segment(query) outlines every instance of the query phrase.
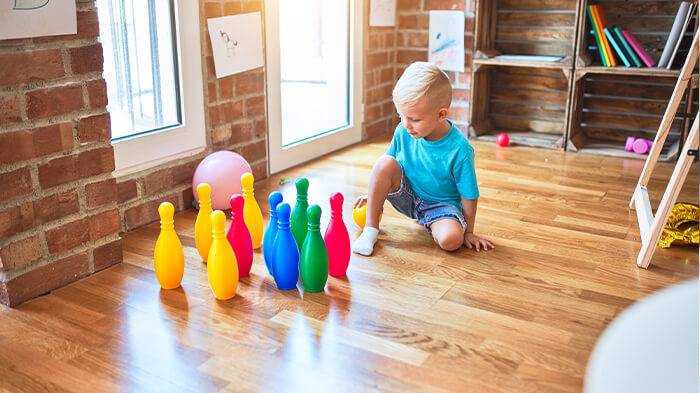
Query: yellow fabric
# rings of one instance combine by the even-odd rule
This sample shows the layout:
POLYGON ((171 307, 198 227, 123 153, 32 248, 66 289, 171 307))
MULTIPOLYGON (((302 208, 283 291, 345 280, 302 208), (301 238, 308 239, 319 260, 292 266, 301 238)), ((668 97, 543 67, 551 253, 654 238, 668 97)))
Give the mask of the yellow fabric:
POLYGON ((677 245, 700 244, 700 228, 699 224, 700 218, 700 210, 697 205, 686 203, 676 203, 673 208, 668 220, 664 228, 660 239, 658 245, 663 248, 667 248, 673 245, 677 245))

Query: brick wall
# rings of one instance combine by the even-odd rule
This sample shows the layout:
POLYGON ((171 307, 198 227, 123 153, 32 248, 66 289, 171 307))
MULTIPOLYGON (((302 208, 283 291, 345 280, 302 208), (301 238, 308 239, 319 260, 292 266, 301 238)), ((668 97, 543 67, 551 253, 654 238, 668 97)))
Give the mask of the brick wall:
POLYGON ((368 26, 365 36, 364 93, 365 119, 362 139, 366 139, 393 132, 396 124, 396 116, 391 94, 396 77, 396 47, 397 27, 372 27, 368 25, 369 12, 368 8, 369 2, 366 2, 365 19, 365 26, 368 26))
POLYGON ((427 61, 428 46, 429 10, 460 10, 466 13, 464 45, 465 43, 465 72, 447 72, 453 84, 453 100, 451 109, 448 116, 455 121, 456 125, 466 133, 469 120, 469 94, 471 83, 471 74, 474 22, 474 0, 397 0, 397 26, 396 49, 397 53, 396 66, 397 79, 406 67, 414 61, 427 61))
POLYGON ((263 67, 220 79, 216 79, 212 52, 206 20, 210 18, 258 11, 262 12, 262 0, 200 0, 201 44, 203 51, 203 77, 204 87, 205 121, 207 137, 207 150, 201 154, 188 159, 169 162, 160 166, 119 178, 117 182, 119 204, 122 231, 128 231, 154 221, 158 220, 157 207, 162 201, 171 201, 178 210, 190 208, 192 203, 191 179, 198 163, 209 153, 220 150, 230 150, 241 154, 251 164, 256 181, 267 177, 267 166, 266 137, 267 129, 265 111, 265 75, 263 67))
POLYGON ((82 0, 78 3, 78 33, 71 35, 0 41, 0 303, 15 305, 121 261, 120 221, 116 195, 117 185, 111 173, 114 169, 114 156, 110 141, 109 115, 106 111, 106 87, 102 75, 102 49, 98 41, 98 21, 93 2, 82 0))

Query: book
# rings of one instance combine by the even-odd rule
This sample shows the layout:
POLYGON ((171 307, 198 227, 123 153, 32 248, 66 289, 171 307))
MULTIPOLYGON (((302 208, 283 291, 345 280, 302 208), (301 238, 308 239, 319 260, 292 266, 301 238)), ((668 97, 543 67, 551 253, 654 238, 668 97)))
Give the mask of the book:
POLYGON ((601 59, 601 61, 604 66, 608 66, 607 60, 602 43, 599 37, 597 30, 597 25, 595 21, 591 6, 589 5, 587 8, 587 12, 592 29, 592 35, 594 36, 601 59))
POLYGON ((682 34, 682 27, 685 21, 690 5, 690 3, 684 1, 680 5, 676 16, 658 64, 658 68, 665 68, 668 64, 677 42, 682 34))
POLYGON ((642 67, 642 63, 640 59, 628 43, 626 39, 625 39, 619 26, 613 25, 612 28, 616 39, 622 46, 631 62, 634 63, 635 67, 642 67))
POLYGON ((623 35, 629 44, 644 63, 648 67, 654 67, 656 64, 655 60, 650 56, 644 48, 634 37, 631 33, 625 30, 621 30, 623 35))
POLYGON ((621 44, 618 44, 609 27, 605 27, 604 32, 608 40, 620 59, 626 67, 631 67, 631 62, 627 58, 625 53, 621 47, 621 44))
POLYGON ((600 5, 590 5, 593 9, 595 18, 598 25, 598 29, 601 35, 601 40, 603 44, 604 49, 608 59, 609 66, 615 67, 619 64, 614 54, 611 46, 606 37, 604 33, 604 29, 607 25, 607 21, 600 5))
POLYGON ((685 19, 675 46, 673 51, 668 61, 666 68, 671 70, 672 65, 684 36, 685 32, 687 31, 688 25, 693 14, 695 5, 694 3, 690 3, 685 19))

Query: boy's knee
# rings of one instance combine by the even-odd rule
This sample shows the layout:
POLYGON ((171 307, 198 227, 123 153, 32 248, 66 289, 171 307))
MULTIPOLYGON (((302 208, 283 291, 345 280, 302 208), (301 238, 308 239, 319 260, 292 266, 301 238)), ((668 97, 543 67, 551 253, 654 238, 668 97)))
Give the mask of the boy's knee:
POLYGON ((450 232, 443 235, 436 239, 436 241, 440 248, 446 251, 454 251, 460 248, 464 242, 463 235, 457 232, 450 232))
POLYGON ((400 166, 394 157, 385 155, 378 158, 375 164, 374 168, 381 172, 391 173, 400 170, 400 166))

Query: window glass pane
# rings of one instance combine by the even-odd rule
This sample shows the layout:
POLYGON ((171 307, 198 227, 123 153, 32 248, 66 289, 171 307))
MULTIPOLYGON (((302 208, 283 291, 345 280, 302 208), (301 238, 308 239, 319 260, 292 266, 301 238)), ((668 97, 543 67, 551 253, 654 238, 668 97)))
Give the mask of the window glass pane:
POLYGON ((102 44, 104 55, 104 75, 107 85, 109 103, 107 107, 111 117, 112 138, 117 139, 153 131, 181 124, 178 71, 174 30, 173 0, 97 0, 102 44))
POLYGON ((349 16, 349 0, 280 0, 280 61, 281 83, 282 144, 286 146, 349 125, 349 16))

